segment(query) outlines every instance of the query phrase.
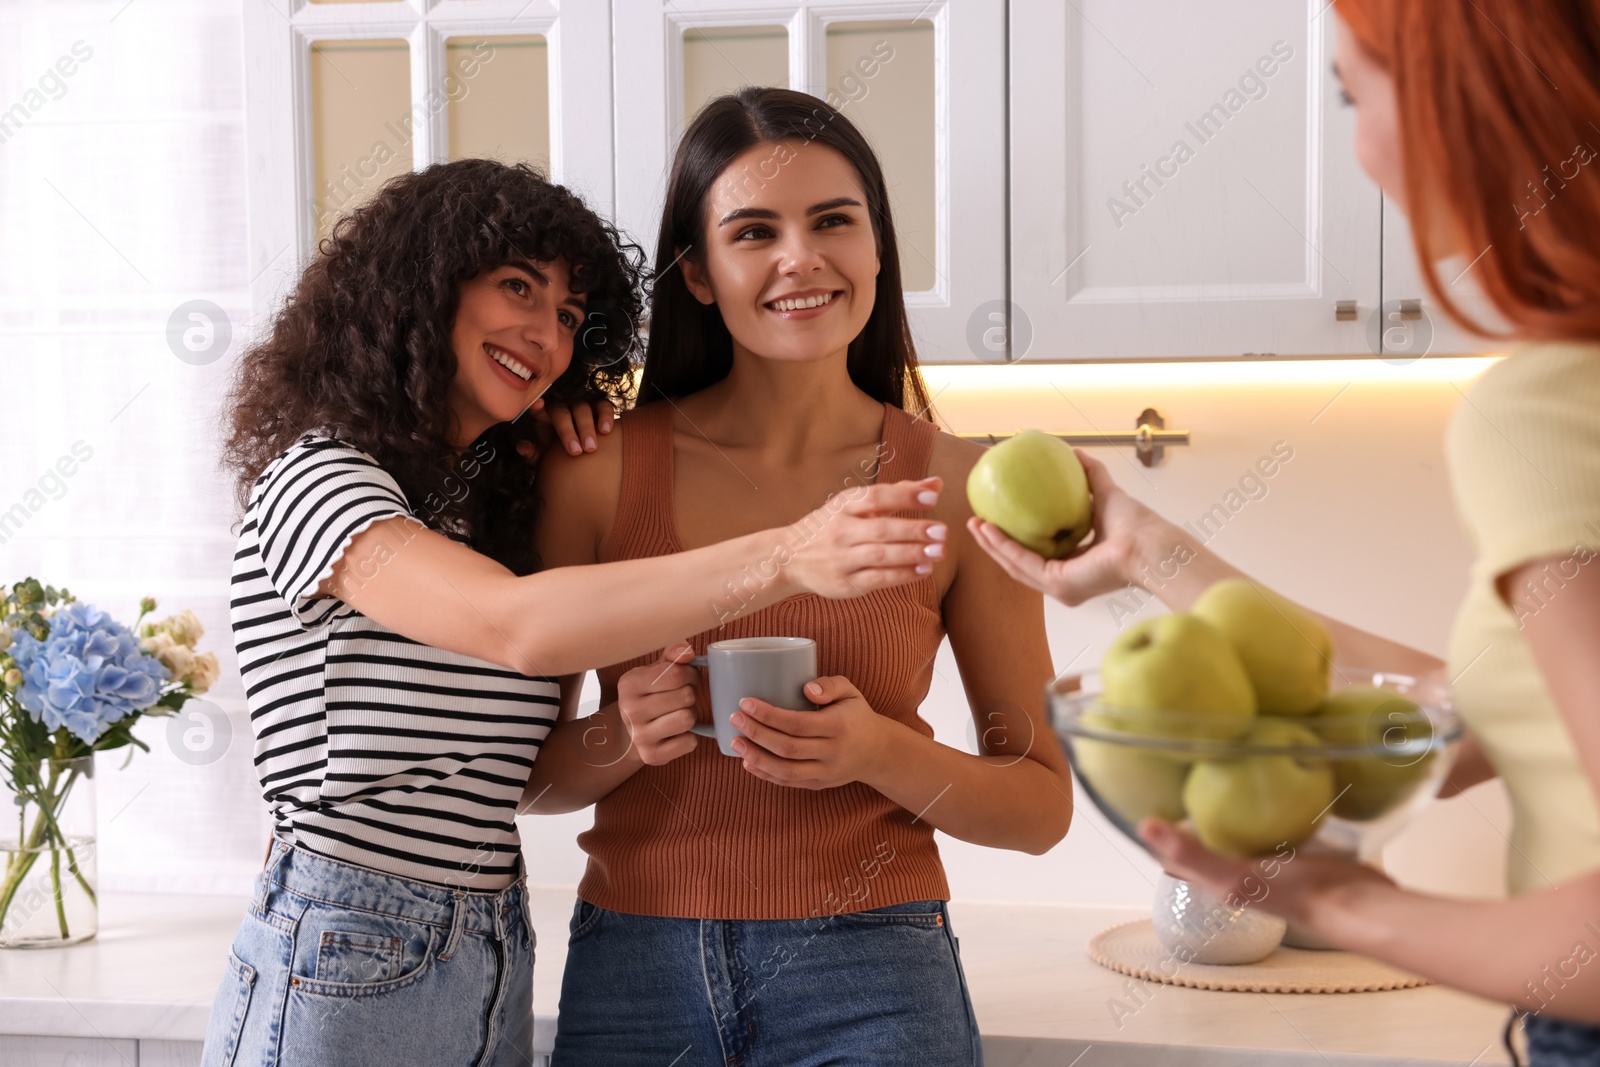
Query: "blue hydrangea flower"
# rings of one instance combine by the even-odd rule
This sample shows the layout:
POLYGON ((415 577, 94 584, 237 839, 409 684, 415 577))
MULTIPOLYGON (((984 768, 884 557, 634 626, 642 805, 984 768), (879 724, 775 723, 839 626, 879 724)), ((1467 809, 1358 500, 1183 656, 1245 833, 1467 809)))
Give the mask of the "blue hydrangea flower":
POLYGON ((63 727, 91 746, 112 723, 153 706, 171 673, 156 659, 143 653, 133 632, 99 609, 77 601, 56 611, 49 619, 50 631, 43 643, 20 629, 10 652, 25 677, 18 697, 22 706, 51 731, 63 727))

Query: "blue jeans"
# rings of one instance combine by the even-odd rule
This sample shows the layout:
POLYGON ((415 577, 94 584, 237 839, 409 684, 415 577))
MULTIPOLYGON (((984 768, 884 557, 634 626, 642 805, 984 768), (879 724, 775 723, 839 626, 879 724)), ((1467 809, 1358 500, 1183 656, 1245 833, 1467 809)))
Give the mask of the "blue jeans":
POLYGON ((806 1067, 810 1065, 870 1064, 874 1067, 982 1067, 979 1036, 944 901, 922 901, 822 918, 791 920, 706 920, 640 916, 601 909, 580 899, 574 908, 552 1067, 806 1067))
POLYGON ((1590 1067, 1600 1063, 1600 1027, 1536 1015, 1526 1015, 1523 1019, 1528 1052, 1528 1067, 1590 1067))
POLYGON ((236 936, 210 1018, 201 1062, 204 1067, 392 1067, 399 1064, 426 1064, 432 1067, 526 1067, 532 1058, 533 935, 522 882, 497 893, 456 891, 326 859, 276 842, 258 879, 254 898, 236 936))

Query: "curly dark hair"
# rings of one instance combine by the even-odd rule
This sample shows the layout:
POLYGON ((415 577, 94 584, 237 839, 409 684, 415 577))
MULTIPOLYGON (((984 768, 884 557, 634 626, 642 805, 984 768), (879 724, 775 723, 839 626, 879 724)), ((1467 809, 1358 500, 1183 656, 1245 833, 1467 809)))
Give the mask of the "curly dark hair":
POLYGON ((632 367, 641 349, 635 325, 640 320, 645 274, 644 254, 575 195, 526 165, 471 158, 433 166, 389 180, 372 199, 338 220, 274 321, 269 334, 242 354, 227 399, 223 466, 233 474, 241 513, 257 478, 271 461, 309 431, 322 430, 371 455, 401 486, 420 520, 525 575, 538 568, 531 537, 537 504, 533 458, 523 452, 534 438, 531 415, 490 428, 466 451, 453 446, 447 391, 458 369, 450 341, 462 282, 512 261, 567 261, 573 290, 587 294, 587 319, 578 336, 571 365, 550 387, 546 400, 570 404, 606 398, 622 409, 631 401, 632 367), (460 491, 467 452, 486 462, 471 461, 469 491, 460 491))

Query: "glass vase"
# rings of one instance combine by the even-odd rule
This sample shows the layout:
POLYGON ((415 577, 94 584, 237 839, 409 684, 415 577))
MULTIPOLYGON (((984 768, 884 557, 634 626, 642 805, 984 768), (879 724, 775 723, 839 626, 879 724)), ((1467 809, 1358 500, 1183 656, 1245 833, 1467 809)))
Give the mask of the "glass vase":
POLYGON ((47 759, 13 764, 11 777, 0 789, 11 802, 0 808, 0 948, 47 948, 79 943, 93 938, 98 930, 94 761, 93 755, 72 759, 47 759))

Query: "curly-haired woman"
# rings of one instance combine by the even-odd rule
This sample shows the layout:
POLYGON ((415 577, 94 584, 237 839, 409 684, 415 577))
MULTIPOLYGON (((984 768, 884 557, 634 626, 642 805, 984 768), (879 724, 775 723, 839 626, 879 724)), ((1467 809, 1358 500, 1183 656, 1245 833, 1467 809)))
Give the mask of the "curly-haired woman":
POLYGON ((798 592, 837 597, 863 595, 929 574, 941 549, 938 523, 907 517, 937 501, 936 480, 878 486, 817 517, 806 537, 777 526, 667 558, 540 571, 531 540, 536 500, 527 413, 549 392, 570 404, 624 397, 639 305, 640 257, 574 195, 524 167, 469 159, 397 178, 335 227, 262 340, 243 356, 232 393, 226 459, 237 478, 243 517, 232 582, 232 622, 255 738, 255 764, 277 828, 214 1006, 203 1059, 206 1064, 525 1064, 531 1057, 532 936, 515 817, 539 752, 581 747, 572 730, 555 730, 560 675, 638 655, 715 620, 709 605, 744 569, 775 557, 789 562, 753 596, 766 605, 798 592))

